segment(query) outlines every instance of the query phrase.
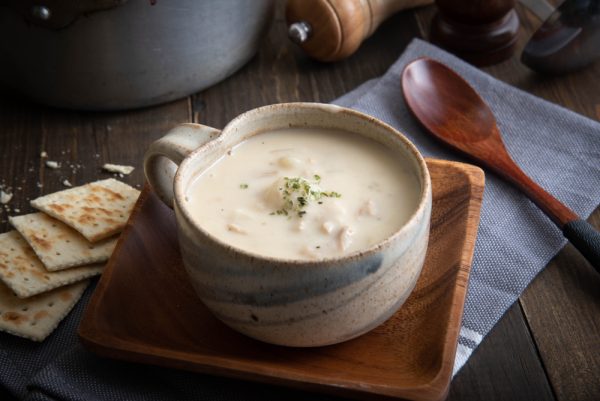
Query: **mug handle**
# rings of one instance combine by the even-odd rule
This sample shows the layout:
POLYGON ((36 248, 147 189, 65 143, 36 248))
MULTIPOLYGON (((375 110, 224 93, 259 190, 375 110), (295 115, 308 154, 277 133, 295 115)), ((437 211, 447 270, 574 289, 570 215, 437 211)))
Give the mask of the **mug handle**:
POLYGON ((221 131, 211 127, 199 124, 191 123, 184 123, 173 128, 166 135, 152 143, 149 147, 144 156, 144 170, 146 178, 159 198, 168 206, 173 208, 174 196, 174 192, 173 187, 175 174, 179 165, 191 152, 220 135, 221 131))

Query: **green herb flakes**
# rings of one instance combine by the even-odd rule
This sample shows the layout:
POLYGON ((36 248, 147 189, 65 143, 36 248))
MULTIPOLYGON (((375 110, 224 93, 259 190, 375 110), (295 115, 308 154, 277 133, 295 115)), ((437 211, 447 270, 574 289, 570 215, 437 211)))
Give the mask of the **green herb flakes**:
POLYGON ((284 177, 284 185, 279 188, 284 202, 282 208, 276 211, 271 213, 271 215, 283 215, 287 216, 291 213, 296 213, 298 217, 302 217, 307 213, 305 209, 311 201, 315 201, 319 204, 323 203, 322 198, 340 198, 341 194, 334 191, 323 191, 319 186, 321 178, 318 174, 313 175, 314 181, 312 182, 305 178, 301 177, 284 177))

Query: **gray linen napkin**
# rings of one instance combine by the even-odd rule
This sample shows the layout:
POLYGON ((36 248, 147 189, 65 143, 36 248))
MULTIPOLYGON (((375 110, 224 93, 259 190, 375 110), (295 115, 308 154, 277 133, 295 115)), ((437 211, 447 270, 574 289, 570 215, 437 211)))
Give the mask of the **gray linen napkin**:
MULTIPOLYGON (((426 156, 465 161, 442 147, 420 128, 406 109, 400 90, 400 74, 405 64, 421 56, 428 56, 446 63, 469 81, 493 109, 509 150, 521 167, 544 187, 582 216, 588 216, 600 201, 600 124, 499 82, 456 58, 420 40, 415 40, 382 78, 368 82, 335 102, 371 114, 394 126, 407 135, 426 156)), ((82 348, 76 337, 76 328, 91 291, 91 287, 76 307, 55 332, 43 343, 38 345, 0 332, 0 384, 21 398, 32 400, 179 400, 184 399, 207 400, 232 400, 305 399, 308 395, 298 391, 186 372, 101 359, 82 348)), ((454 371, 458 371, 484 337, 534 277, 560 249, 565 242, 560 233, 546 217, 522 195, 491 174, 487 174, 481 220, 454 371)), ((333 400, 333 397, 310 395, 310 399, 333 400)))
MULTIPOLYGON (((474 67, 426 42, 415 39, 383 77, 367 83, 339 99, 335 103, 373 115, 398 129, 411 139, 425 156, 462 161, 467 161, 441 145, 422 129, 411 115, 403 99, 400 86, 401 73, 405 66, 418 57, 426 56, 444 63, 464 77, 490 106, 496 118, 507 148, 512 157, 529 176, 582 217, 588 217, 600 202, 600 124, 496 80, 474 67)), ((486 182, 480 224, 454 369, 454 374, 463 366, 473 351, 505 312, 517 299, 526 287, 566 242, 561 233, 545 215, 523 195, 493 174, 486 172, 486 182)))

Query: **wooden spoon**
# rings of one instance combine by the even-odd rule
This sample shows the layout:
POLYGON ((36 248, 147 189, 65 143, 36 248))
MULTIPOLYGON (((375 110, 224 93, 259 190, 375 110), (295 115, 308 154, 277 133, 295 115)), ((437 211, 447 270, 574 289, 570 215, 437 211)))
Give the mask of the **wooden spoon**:
POLYGON ((462 77, 446 66, 429 58, 420 58, 406 66, 402 75, 402 87, 404 96, 409 108, 417 119, 437 138, 454 148, 466 154, 518 187, 561 229, 563 233, 600 273, 600 234, 588 223, 533 181, 517 166, 508 153, 503 142, 493 114, 489 107, 471 86, 462 77))

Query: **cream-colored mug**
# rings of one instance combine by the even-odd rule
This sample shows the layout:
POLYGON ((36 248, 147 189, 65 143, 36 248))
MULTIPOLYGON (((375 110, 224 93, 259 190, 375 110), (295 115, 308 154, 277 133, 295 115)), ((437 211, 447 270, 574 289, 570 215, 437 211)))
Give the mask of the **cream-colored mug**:
POLYGON ((251 337, 270 343, 291 346, 319 346, 337 343, 359 336, 387 320, 402 305, 413 289, 423 266, 428 242, 432 201, 430 177, 424 160, 412 143, 392 127, 368 115, 333 105, 310 103, 288 103, 266 106, 251 110, 235 118, 221 131, 198 124, 181 124, 151 145, 146 153, 144 164, 146 177, 159 197, 175 210, 180 247, 184 264, 191 282, 200 298, 216 317, 232 328, 251 337), (409 220, 393 234, 370 248, 344 256, 317 260, 296 260, 257 255, 232 246, 217 239, 193 219, 185 198, 193 179, 242 141, 255 135, 289 127, 304 127, 343 130, 365 136, 382 143, 404 161, 417 178, 419 201, 409 220))

